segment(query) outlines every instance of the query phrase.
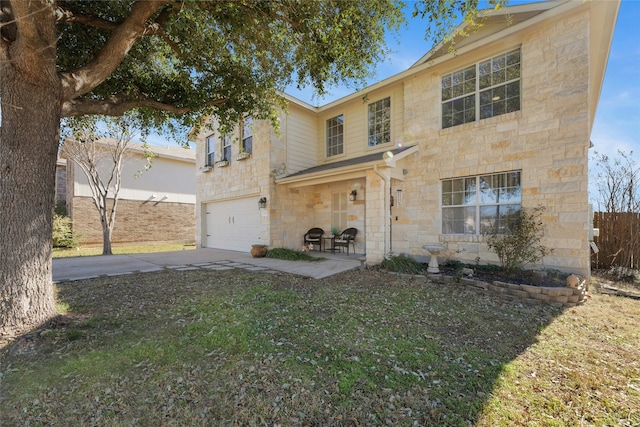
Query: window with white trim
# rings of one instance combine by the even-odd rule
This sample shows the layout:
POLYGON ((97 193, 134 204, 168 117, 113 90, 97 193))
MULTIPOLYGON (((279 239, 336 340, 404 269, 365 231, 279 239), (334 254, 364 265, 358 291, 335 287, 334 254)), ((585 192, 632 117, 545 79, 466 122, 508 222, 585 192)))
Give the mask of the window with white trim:
POLYGON ((327 120, 326 125, 326 156, 329 157, 343 153, 343 143, 344 121, 343 115, 339 115, 327 120))
POLYGON ((390 97, 368 104, 368 146, 370 147, 390 143, 391 139, 390 97))
POLYGON ((482 119, 520 110, 520 50, 519 48, 446 75, 442 77, 442 129, 482 119))
POLYGON ((221 138, 222 142, 222 160, 229 162, 231 161, 231 143, 232 139, 230 134, 222 134, 221 138))
POLYGON ((512 171, 501 173, 442 180, 442 234, 469 234, 476 235, 486 233, 495 228, 499 232, 509 230, 516 218, 521 208, 521 171, 512 171))
POLYGON ((213 166, 215 161, 215 136, 213 135, 209 135, 206 139, 206 165, 204 166, 213 166))
POLYGON ((251 116, 247 116, 243 121, 241 143, 241 152, 251 154, 252 152, 253 128, 253 120, 251 116))

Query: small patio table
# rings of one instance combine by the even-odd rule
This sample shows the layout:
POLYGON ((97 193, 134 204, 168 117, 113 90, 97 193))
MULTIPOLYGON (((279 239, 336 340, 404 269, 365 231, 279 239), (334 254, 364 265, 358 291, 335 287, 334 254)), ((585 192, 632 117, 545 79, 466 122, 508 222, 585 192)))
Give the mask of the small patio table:
POLYGON ((324 243, 324 249, 325 253, 328 250, 335 254, 335 250, 339 250, 339 248, 335 247, 335 236, 331 236, 329 237, 323 237, 324 243), (327 245, 327 241, 330 241, 330 245, 327 245))

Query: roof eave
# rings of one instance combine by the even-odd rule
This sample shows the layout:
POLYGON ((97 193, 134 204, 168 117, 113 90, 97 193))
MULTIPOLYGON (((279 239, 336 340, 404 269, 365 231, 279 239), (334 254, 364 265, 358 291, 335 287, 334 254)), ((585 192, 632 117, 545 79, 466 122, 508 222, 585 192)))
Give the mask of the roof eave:
POLYGON ((292 187, 296 187, 320 184, 326 182, 333 182, 339 179, 346 179, 358 176, 364 177, 367 170, 372 170, 374 166, 396 168, 396 162, 418 151, 418 146, 415 145, 400 152, 390 158, 384 155, 386 152, 380 154, 380 159, 354 165, 350 165, 299 175, 276 178, 275 183, 281 185, 288 185, 292 187))

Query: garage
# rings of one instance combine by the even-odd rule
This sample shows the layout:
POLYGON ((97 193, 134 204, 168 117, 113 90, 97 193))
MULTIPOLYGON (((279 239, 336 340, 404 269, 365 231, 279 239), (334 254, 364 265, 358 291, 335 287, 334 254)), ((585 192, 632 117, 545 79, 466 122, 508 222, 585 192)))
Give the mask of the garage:
POLYGON ((206 247, 247 252, 251 251, 251 245, 261 243, 261 235, 265 227, 261 223, 261 212, 258 208, 258 197, 250 197, 209 203, 205 205, 206 223, 205 235, 206 239, 206 247))

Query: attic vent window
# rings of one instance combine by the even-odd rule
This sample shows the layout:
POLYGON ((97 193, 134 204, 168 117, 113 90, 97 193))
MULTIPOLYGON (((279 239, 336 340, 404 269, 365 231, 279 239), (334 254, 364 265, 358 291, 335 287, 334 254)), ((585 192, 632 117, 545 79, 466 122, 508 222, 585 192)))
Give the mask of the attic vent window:
POLYGON ((442 129, 482 119, 520 110, 520 48, 508 52, 486 60, 444 76, 442 80, 442 129))

